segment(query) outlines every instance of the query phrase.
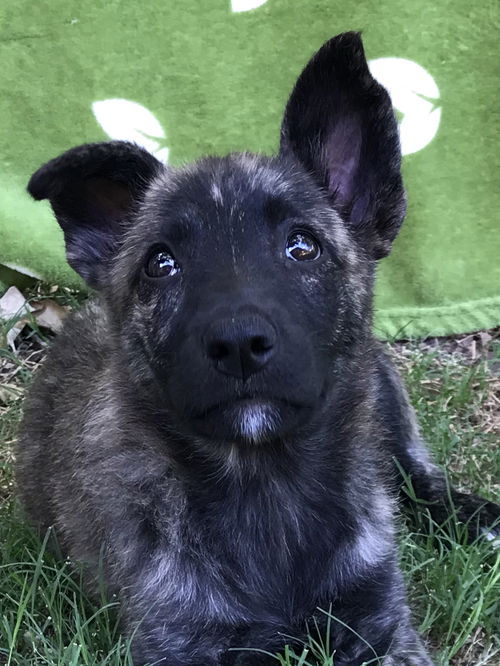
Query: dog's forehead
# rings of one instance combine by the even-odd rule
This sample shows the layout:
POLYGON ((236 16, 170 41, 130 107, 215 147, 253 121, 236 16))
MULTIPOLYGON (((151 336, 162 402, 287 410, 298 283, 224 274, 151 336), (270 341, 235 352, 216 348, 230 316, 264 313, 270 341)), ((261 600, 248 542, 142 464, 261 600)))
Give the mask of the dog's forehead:
POLYGON ((291 195, 293 191, 291 174, 275 160, 247 153, 232 154, 222 159, 203 162, 198 165, 198 173, 209 185, 211 195, 217 203, 221 203, 222 194, 236 198, 250 196, 259 194, 271 196, 279 196, 286 197, 291 195))
POLYGON ((262 223, 264 218, 279 222, 284 217, 297 217, 318 203, 304 185, 305 195, 301 198, 296 176, 274 159, 242 153, 219 158, 206 158, 186 167, 166 171, 153 182, 146 197, 145 206, 157 220, 162 219, 167 224, 171 222, 185 222, 191 225, 213 225, 234 227, 243 219, 262 223))
POLYGON ((258 225, 265 222, 278 223, 285 219, 293 219, 323 230, 341 251, 347 252, 352 244, 344 222, 327 201, 320 189, 299 165, 277 158, 267 157, 246 153, 235 153, 225 157, 207 158, 183 168, 168 170, 151 184, 144 203, 149 215, 169 223, 185 220, 190 224, 211 225, 217 223, 222 225, 237 226, 244 220, 253 219, 258 225))
POLYGON ((196 204, 212 201, 219 206, 236 202, 247 203, 265 196, 298 199, 294 194, 295 187, 300 179, 299 173, 275 159, 247 153, 235 153, 225 157, 205 158, 186 167, 171 171, 160 177, 153 185, 151 194, 159 200, 173 197, 196 204))

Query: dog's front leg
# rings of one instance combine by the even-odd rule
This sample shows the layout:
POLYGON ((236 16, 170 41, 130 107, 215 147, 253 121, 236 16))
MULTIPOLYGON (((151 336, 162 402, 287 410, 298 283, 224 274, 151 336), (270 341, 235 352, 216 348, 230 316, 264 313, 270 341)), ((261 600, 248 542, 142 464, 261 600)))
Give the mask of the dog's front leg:
POLYGON ((458 492, 449 482, 443 470, 433 462, 418 428, 417 420, 400 376, 387 356, 382 351, 379 356, 378 371, 378 390, 377 394, 380 413, 388 434, 390 453, 395 459, 398 473, 403 487, 405 480, 409 480, 414 493, 414 497, 403 491, 403 499, 407 504, 414 499, 429 511, 434 521, 440 525, 446 524, 453 514, 467 526, 470 542, 484 534, 490 541, 500 538, 500 505, 473 494, 458 492))
POLYGON ((231 629, 218 623, 193 618, 182 613, 182 609, 158 605, 156 613, 151 606, 149 613, 144 613, 144 607, 133 609, 126 622, 126 634, 132 637, 132 654, 134 666, 142 666, 153 664, 160 666, 221 666, 221 656, 228 647, 228 639, 231 629))
MULTIPOLYGON (((134 666, 142 666, 153 664, 160 666, 221 666, 221 656, 227 644, 222 627, 208 623, 201 627, 193 627, 193 621, 187 618, 183 621, 178 619, 174 622, 163 621, 159 616, 154 619, 145 619, 138 624, 133 622, 129 627, 128 634, 133 635, 132 644, 132 654, 134 666)), ((225 631, 227 637, 227 627, 225 631)))
POLYGON ((402 623, 395 632, 389 653, 382 661, 382 666, 434 666, 434 662, 432 661, 422 640, 415 630, 408 623, 402 623))
POLYGON ((282 654, 285 646, 294 642, 290 637, 296 633, 296 629, 279 625, 257 622, 247 626, 238 628, 231 643, 231 648, 225 653, 221 662, 222 666, 276 666, 278 662, 277 654, 282 654))

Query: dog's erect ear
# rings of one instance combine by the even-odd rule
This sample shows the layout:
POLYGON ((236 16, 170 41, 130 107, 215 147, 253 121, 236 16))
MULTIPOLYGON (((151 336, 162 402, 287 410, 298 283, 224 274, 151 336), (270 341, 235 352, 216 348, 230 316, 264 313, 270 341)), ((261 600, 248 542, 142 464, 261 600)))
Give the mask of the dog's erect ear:
POLYGON ((329 41, 316 53, 298 79, 287 105, 281 132, 281 155, 294 155, 328 193, 333 204, 350 224, 375 259, 387 255, 404 217, 406 209, 406 200, 400 173, 401 154, 397 125, 388 93, 370 74, 359 34, 352 32, 339 35, 329 41))
POLYGON ((154 176, 165 168, 158 160, 142 148, 132 143, 116 141, 106 143, 88 144, 74 148, 47 163, 34 173, 28 184, 28 191, 36 200, 49 199, 56 217, 64 233, 68 263, 93 287, 99 290, 106 282, 106 265, 118 248, 133 206, 145 191, 154 176))

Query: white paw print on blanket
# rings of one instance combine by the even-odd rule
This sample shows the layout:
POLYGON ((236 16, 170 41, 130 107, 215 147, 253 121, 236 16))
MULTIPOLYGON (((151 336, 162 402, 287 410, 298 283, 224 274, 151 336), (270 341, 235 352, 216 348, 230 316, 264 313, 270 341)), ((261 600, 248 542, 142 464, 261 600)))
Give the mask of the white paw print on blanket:
POLYGON ((233 12, 243 12, 258 8, 267 2, 267 0, 231 0, 231 8, 233 12))
POLYGON ((133 141, 153 154, 164 163, 168 162, 169 148, 164 146, 165 132, 160 123, 150 110, 134 101, 118 98, 97 101, 92 104, 92 112, 104 131, 111 139, 133 141))
POLYGON ((438 131, 441 117, 441 108, 436 105, 440 96, 438 87, 432 76, 420 65, 413 61, 401 58, 391 57, 386 57, 369 61, 369 66, 371 73, 389 92, 393 105, 402 115, 399 126, 402 154, 406 155, 420 151, 430 143, 438 131))

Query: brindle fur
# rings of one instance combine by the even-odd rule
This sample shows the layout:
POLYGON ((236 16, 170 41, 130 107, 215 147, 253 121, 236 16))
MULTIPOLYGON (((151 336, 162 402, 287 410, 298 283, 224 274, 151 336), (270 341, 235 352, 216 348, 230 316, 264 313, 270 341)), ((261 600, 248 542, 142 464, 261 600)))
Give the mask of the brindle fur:
MULTIPOLYGON (((139 147, 118 141, 75 148, 37 171, 28 188, 36 199, 49 198, 65 236, 69 262, 101 295, 70 318, 36 379, 27 402, 16 467, 20 494, 30 520, 43 531, 52 525, 65 553, 85 565, 90 587, 101 572, 110 591, 120 595, 126 633, 132 634, 135 664, 164 663, 169 666, 272 664, 275 659, 237 648, 257 648, 276 653, 295 636, 297 650, 314 618, 323 630, 328 622, 320 607, 341 621, 330 624, 336 666, 357 666, 378 656, 385 666, 431 666, 431 661, 411 622, 394 539, 393 457, 412 480, 417 493, 441 519, 449 497, 443 473, 430 461, 399 376, 371 332, 372 289, 376 260, 388 253, 405 212, 397 128, 387 93, 369 75, 359 35, 350 32, 330 40, 304 69, 287 106, 277 158, 240 154, 206 159, 184 169, 166 169, 139 147), (287 236, 296 228, 309 230, 319 240, 323 252, 317 261, 293 262, 283 254, 287 236), (181 266, 179 275, 149 279, 142 270, 150 248, 166 242, 181 266), (248 366, 246 340, 268 339, 259 367, 248 366), (206 339, 236 344, 240 358, 215 358, 206 339)), ((488 526, 499 515, 496 505, 451 491, 463 519, 479 516, 470 530, 488 526)))

